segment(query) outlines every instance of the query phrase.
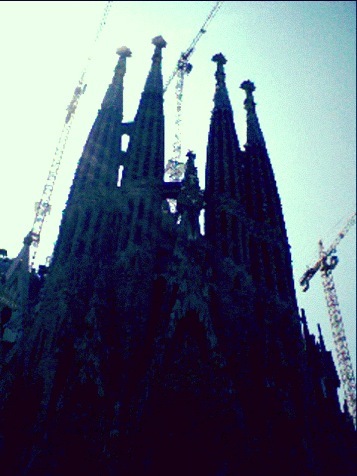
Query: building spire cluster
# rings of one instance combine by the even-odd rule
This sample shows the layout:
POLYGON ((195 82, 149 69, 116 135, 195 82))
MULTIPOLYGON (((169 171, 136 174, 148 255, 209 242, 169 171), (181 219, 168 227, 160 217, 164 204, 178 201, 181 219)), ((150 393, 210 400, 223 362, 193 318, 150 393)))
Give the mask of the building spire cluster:
POLYGON ((300 318, 294 288, 290 250, 276 182, 257 115, 253 94, 255 85, 245 80, 240 87, 246 91, 247 143, 243 151, 240 147, 225 78, 226 59, 221 52, 211 58, 216 64, 214 102, 208 136, 205 191, 200 188, 193 150, 188 152, 183 182, 164 183, 164 134, 162 52, 167 42, 159 35, 153 39, 154 54, 135 117, 132 123, 123 123, 123 97, 126 60, 132 53, 127 47, 118 48, 118 64, 80 158, 63 217, 51 264, 41 282, 28 276, 28 299, 24 303, 23 268, 10 284, 22 283, 21 305, 17 307, 0 297, 1 326, 0 401, 0 452, 6 476, 61 476, 65 474, 148 476, 238 475, 283 474, 294 476, 318 476, 342 471, 346 476, 352 475, 355 432, 346 411, 341 413, 337 393, 339 382, 331 356, 320 333, 318 345, 309 331, 305 315, 300 318), (17 340, 5 343, 3 330, 20 314, 23 328, 17 340), (130 135, 126 152, 121 148, 123 134, 130 135), (166 200, 177 200, 176 210, 169 212, 166 200), (119 167, 123 171, 120 187, 117 180, 119 167), (204 213, 204 232, 200 226, 200 214, 204 213))

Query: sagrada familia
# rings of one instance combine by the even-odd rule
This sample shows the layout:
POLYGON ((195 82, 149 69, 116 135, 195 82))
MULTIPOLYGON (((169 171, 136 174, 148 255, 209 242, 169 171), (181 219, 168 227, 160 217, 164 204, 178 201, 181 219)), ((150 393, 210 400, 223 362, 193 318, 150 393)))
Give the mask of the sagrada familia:
POLYGON ((278 190, 254 103, 254 83, 244 80, 247 133, 245 147, 240 147, 225 79, 223 54, 212 57, 216 64, 214 100, 208 138, 204 190, 200 188, 193 151, 188 152, 183 181, 165 181, 162 51, 167 44, 160 36, 153 39, 154 51, 150 68, 134 121, 123 123, 123 85, 129 48, 120 48, 117 66, 80 158, 63 216, 51 264, 40 273, 27 271, 25 251, 21 259, 2 260, 0 394, 0 474, 8 476, 264 476, 270 475, 301 476, 353 475, 357 432, 345 405, 341 410, 337 390, 341 382, 321 334, 317 338, 309 331, 304 311, 298 308, 293 279, 290 249, 278 190), (6 339, 6 328, 16 321, 22 324, 15 340, 6 339), (122 148, 123 134, 131 137, 126 152, 122 148), (5 298, 5 290, 10 288, 18 294, 5 298), (168 199, 176 200, 176 210, 169 208, 168 199), (204 232, 198 218, 204 209, 204 232), (11 284, 5 279, 11 267, 11 284), (124 172, 118 184, 118 168, 124 172))

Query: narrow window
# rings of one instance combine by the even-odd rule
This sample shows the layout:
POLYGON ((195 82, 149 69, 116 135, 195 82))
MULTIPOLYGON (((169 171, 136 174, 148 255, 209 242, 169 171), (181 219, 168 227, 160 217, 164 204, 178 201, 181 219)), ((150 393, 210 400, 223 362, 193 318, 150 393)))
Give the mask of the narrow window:
POLYGON ((121 187, 121 183, 123 175, 124 166, 122 165, 120 165, 118 171, 118 175, 117 186, 120 187, 121 187))
POLYGON ((200 231, 203 236, 205 233, 205 211, 203 208, 200 212, 199 219, 200 231))
POLYGON ((121 138, 121 150, 122 152, 126 152, 129 144, 130 136, 127 134, 123 134, 121 138))

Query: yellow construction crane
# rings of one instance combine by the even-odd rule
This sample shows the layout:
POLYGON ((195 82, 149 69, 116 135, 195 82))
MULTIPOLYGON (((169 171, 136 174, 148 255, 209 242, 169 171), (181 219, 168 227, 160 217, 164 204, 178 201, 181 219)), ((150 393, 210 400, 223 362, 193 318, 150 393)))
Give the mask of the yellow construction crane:
POLYGON ((321 272, 323 287, 327 305, 332 334, 336 352, 339 369, 346 405, 356 427, 356 383, 353 370, 352 363, 343 322, 333 278, 332 271, 338 263, 338 258, 336 255, 336 247, 356 222, 356 212, 348 219, 346 224, 338 234, 336 238, 326 251, 321 240, 319 242, 319 259, 310 267, 305 272, 300 280, 300 284, 305 292, 309 289, 310 281, 317 272, 321 272))
POLYGON ((177 76, 177 81, 175 90, 176 98, 176 113, 175 128, 176 128, 174 145, 173 146, 173 157, 169 159, 164 173, 168 173, 169 179, 175 182, 180 181, 184 173, 184 164, 181 160, 181 133, 182 109, 184 78, 192 71, 192 65, 189 60, 194 52, 197 44, 200 39, 206 32, 208 26, 224 2, 222 1, 217 1, 211 10, 202 26, 187 49, 181 54, 174 70, 167 81, 164 90, 165 93, 173 79, 177 76))

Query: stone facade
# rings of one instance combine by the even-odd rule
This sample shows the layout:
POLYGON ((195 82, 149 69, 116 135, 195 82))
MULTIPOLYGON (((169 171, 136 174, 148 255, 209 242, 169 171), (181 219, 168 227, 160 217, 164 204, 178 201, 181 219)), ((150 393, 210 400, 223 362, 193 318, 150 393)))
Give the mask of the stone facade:
POLYGON ((63 217, 50 269, 22 317, 23 333, 12 345, 2 342, 1 393, 0 421, 2 474, 36 476, 90 475, 221 476, 282 474, 292 476, 319 476, 343 472, 344 476, 352 475, 352 458, 356 435, 346 410, 341 412, 336 392, 340 383, 329 351, 309 333, 304 314, 300 317, 295 295, 289 247, 278 190, 256 112, 252 81, 244 81, 240 87, 246 91, 247 143, 241 149, 235 129, 231 104, 225 82, 224 57, 221 53, 212 58, 217 64, 215 95, 208 140, 205 190, 200 190, 193 152, 188 152, 184 179, 179 183, 164 183, 164 138, 163 87, 161 69, 162 51, 166 44, 162 37, 155 37, 152 64, 133 123, 123 123, 123 81, 130 49, 120 48, 117 68, 82 153, 63 217), (127 152, 121 150, 122 134, 131 136, 127 152), (200 233, 199 214, 205 209, 205 234, 200 233), (166 198, 177 199, 177 211, 170 212, 166 198), (118 186, 118 167, 123 173, 118 186))

